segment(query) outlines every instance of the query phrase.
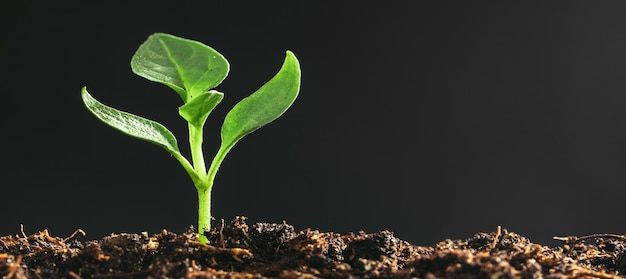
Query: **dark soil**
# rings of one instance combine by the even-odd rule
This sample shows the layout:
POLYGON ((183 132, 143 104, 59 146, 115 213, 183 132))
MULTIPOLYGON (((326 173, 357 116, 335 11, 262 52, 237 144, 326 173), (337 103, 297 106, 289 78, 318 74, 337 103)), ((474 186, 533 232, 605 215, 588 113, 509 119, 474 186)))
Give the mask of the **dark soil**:
POLYGON ((490 233, 478 233, 466 240, 445 240, 432 247, 419 247, 397 238, 389 231, 343 235, 331 232, 321 232, 308 229, 297 232, 292 225, 260 223, 248 226, 243 217, 238 217, 229 225, 217 227, 210 232, 210 246, 198 242, 193 228, 180 235, 165 231, 151 236, 147 234, 113 234, 102 239, 83 242, 72 236, 65 239, 51 236, 45 231, 29 236, 0 236, 0 275, 4 278, 490 278, 617 278, 626 273, 626 236, 604 234, 591 236, 558 238, 564 243, 561 247, 548 247, 536 244, 521 236, 503 229, 490 233))

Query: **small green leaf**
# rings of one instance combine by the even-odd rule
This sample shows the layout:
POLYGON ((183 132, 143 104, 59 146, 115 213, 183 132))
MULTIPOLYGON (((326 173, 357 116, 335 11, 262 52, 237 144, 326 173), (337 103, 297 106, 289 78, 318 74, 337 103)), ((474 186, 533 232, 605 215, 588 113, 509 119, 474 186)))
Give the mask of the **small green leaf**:
POLYGON ((83 87, 81 93, 83 101, 88 110, 92 113, 99 119, 110 126, 126 134, 155 144, 164 148, 169 152, 177 157, 181 156, 176 139, 170 131, 162 125, 154 121, 109 107, 99 102, 90 95, 85 87, 83 87))
POLYGON ((223 93, 217 91, 211 90, 212 91, 205 92, 195 97, 184 105, 179 108, 179 114, 188 122, 198 127, 202 127, 212 110, 220 103, 223 98, 223 93))
POLYGON ((296 98, 299 92, 301 75, 299 63, 295 55, 291 52, 287 51, 285 60, 279 72, 268 82, 255 92, 238 103, 233 108, 227 115, 221 128, 222 144, 220 148, 220 153, 227 152, 235 143, 246 135, 271 122, 280 116, 289 108, 296 98))
POLYGON ((155 33, 149 37, 138 49, 131 60, 131 67, 134 73, 149 80, 165 84, 177 92, 185 103, 202 93, 214 88, 224 80, 229 71, 229 64, 223 56, 212 48, 199 42, 161 33, 155 33))

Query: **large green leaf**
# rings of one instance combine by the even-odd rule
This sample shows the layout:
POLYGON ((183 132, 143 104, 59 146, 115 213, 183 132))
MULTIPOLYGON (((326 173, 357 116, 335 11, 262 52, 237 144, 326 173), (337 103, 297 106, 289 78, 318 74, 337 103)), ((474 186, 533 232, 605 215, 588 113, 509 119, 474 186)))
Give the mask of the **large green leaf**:
POLYGON ((184 105, 179 108, 179 114, 188 122, 198 127, 202 127, 203 126, 211 111, 220 103, 223 98, 223 93, 217 91, 211 90, 212 91, 205 92, 195 97, 184 105))
POLYGON ((162 125, 154 121, 109 107, 99 102, 90 95, 85 87, 83 87, 81 93, 83 101, 88 110, 92 113, 99 119, 110 126, 126 134, 155 144, 162 147, 175 156, 180 157, 180 153, 175 136, 166 128, 162 125))
POLYGON ((138 49, 131 60, 131 67, 134 73, 147 79, 167 85, 178 93, 185 103, 189 101, 199 94, 215 87, 221 83, 227 75, 229 70, 229 64, 223 56, 212 48, 199 42, 161 33, 155 33, 149 37, 138 49))
POLYGON ((280 116, 289 108, 296 98, 299 92, 301 75, 299 63, 295 55, 291 52, 287 50, 285 60, 279 72, 269 81, 258 90, 235 105, 227 115, 222 126, 221 132, 222 140, 221 153, 227 152, 239 140, 246 135, 271 122, 280 116))

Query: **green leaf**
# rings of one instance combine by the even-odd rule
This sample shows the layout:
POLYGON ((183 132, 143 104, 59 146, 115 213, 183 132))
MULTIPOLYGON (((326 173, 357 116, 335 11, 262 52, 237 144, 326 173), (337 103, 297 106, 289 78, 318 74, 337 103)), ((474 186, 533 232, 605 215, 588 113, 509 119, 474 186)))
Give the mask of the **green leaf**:
POLYGON ((155 33, 149 37, 138 49, 131 60, 131 67, 133 72, 149 80, 165 84, 177 92, 185 103, 202 93, 214 88, 224 80, 229 71, 229 64, 223 56, 212 48, 199 42, 162 33, 155 33))
POLYGON ((109 107, 99 102, 90 95, 84 86, 81 91, 81 95, 84 103, 88 110, 92 113, 99 119, 110 126, 126 134, 155 144, 162 147, 175 156, 181 157, 176 138, 170 131, 162 125, 154 121, 109 107))
POLYGON ((255 92, 238 103, 233 108, 227 115, 222 126, 221 132, 222 140, 221 153, 227 152, 235 143, 246 135, 271 122, 280 116, 289 108, 296 98, 299 92, 301 75, 299 63, 295 55, 291 52, 287 51, 285 60, 279 72, 268 82, 255 92))
POLYGON ((184 105, 179 108, 179 114, 188 122, 198 127, 202 127, 203 126, 211 111, 220 103, 223 98, 223 93, 217 91, 211 90, 211 91, 203 93, 195 97, 184 105))

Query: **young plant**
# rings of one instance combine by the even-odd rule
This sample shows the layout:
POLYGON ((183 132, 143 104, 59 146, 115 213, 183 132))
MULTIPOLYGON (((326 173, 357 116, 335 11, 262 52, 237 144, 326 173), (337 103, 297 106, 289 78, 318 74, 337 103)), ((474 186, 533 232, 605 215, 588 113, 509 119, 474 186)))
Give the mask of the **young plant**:
POLYGON ((184 104, 178 108, 179 114, 188 123, 191 163, 181 154, 175 136, 164 126, 154 121, 104 105, 92 97, 84 86, 81 91, 82 99, 87 109, 103 122, 126 134, 155 144, 163 148, 179 161, 190 177, 197 189, 199 205, 198 218, 198 238, 203 244, 208 242, 205 232, 209 231, 211 218, 211 192, 216 174, 226 155, 241 138, 276 119, 288 109, 297 97, 300 86, 300 68, 298 60, 292 52, 287 51, 284 63, 276 75, 254 93, 237 103, 227 114, 221 128, 221 144, 207 171, 202 146, 204 124, 210 113, 222 101, 223 93, 214 90, 227 76, 230 66, 226 59, 214 49, 199 42, 161 33, 151 35, 138 49, 131 60, 131 68, 134 73, 151 81, 162 83, 175 91, 181 98, 184 104))

